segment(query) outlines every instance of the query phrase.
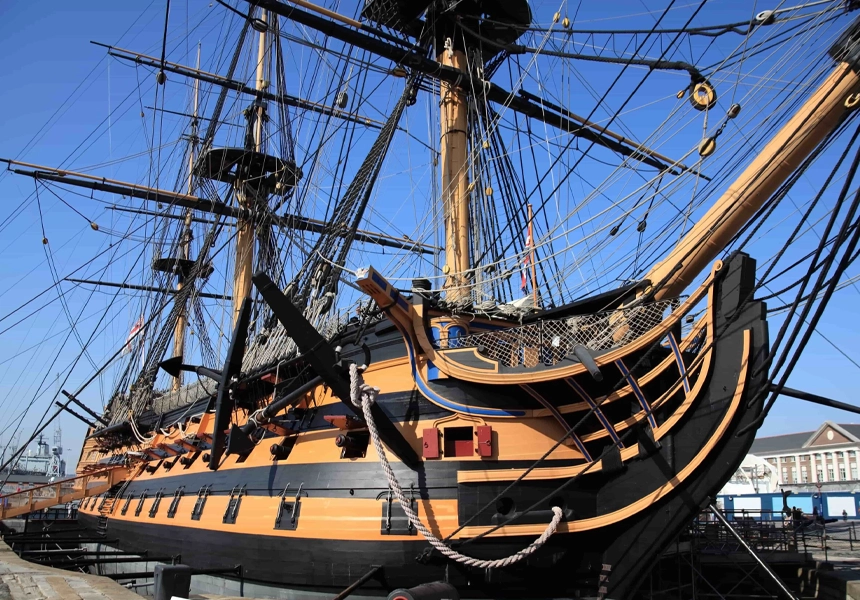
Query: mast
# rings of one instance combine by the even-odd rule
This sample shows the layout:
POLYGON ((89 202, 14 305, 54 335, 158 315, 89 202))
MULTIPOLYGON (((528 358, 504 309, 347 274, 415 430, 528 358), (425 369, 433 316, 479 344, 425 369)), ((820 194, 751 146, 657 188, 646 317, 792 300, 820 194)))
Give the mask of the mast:
MULTIPOLYGON (((235 326, 243 300, 250 295, 252 282, 255 230, 253 219, 254 209, 257 202, 257 190, 264 193, 258 186, 249 186, 241 179, 237 179, 236 184, 237 199, 241 207, 250 209, 242 212, 251 218, 240 218, 237 222, 236 253, 234 270, 233 301, 233 325, 235 326)), ((260 96, 246 111, 248 122, 248 133, 246 137, 246 150, 263 153, 266 112, 266 107, 260 96)), ((260 22, 265 25, 259 33, 258 50, 258 57, 255 89, 259 92, 266 92, 268 87, 268 11, 261 9, 260 22)))
MULTIPOLYGON (((447 302, 462 303, 470 298, 469 280, 466 274, 470 270, 469 241, 469 205, 467 163, 468 144, 466 95, 460 87, 447 81, 442 81, 440 118, 441 124, 441 140, 440 149, 443 214, 445 234, 445 264, 442 272, 448 276, 445 284, 447 302)), ((454 48, 450 37, 445 39, 443 51, 438 55, 438 61, 443 65, 467 72, 466 54, 461 50, 454 48)))
POLYGON ((831 55, 842 61, 796 113, 771 140, 754 160, 663 261, 655 265, 645 277, 652 285, 663 284, 655 293, 654 299, 674 297, 681 293, 704 268, 718 256, 742 227, 819 144, 841 123, 844 116, 860 104, 860 78, 857 73, 855 34, 859 28, 856 23, 830 51, 831 55))
MULTIPOLYGON (((198 139, 199 80, 195 80, 193 106, 188 164, 187 193, 190 197, 194 193, 193 172, 198 139)), ((185 336, 188 322, 187 306, 183 305, 178 316, 174 331, 174 356, 184 357, 185 336)), ((189 207, 185 209, 184 220, 180 243, 180 259, 184 261, 190 260, 190 248, 193 237, 192 228, 192 211, 189 207)), ((182 384, 182 371, 179 371, 173 379, 172 386, 172 391, 178 391, 182 384)), ((176 287, 177 293, 182 290, 184 283, 184 277, 180 273, 176 287)), ((198 42, 197 55, 197 68, 199 71, 200 63, 201 48, 198 42)))

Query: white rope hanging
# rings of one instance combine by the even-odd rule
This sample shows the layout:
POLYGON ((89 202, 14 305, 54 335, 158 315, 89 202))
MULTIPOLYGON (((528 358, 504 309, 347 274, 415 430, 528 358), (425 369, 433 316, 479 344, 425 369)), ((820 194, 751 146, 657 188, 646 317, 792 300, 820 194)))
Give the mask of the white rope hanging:
POLYGON ((556 506, 552 507, 554 515, 544 532, 533 542, 525 548, 505 558, 493 560, 484 560, 464 555, 452 549, 434 535, 420 520, 416 511, 412 509, 410 501, 406 497, 390 465, 384 448, 379 438, 378 431, 372 417, 371 407, 380 391, 364 383, 359 367, 355 364, 350 364, 350 393, 352 404, 362 409, 373 443, 390 486, 409 520, 429 543, 444 556, 468 566, 489 569, 509 566, 531 555, 542 546, 555 533, 563 515, 562 509, 556 506))

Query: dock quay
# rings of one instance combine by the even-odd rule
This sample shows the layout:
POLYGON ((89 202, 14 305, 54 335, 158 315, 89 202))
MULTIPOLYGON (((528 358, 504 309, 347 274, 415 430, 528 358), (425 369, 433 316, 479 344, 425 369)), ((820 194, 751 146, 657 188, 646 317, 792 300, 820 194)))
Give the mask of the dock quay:
POLYGON ((22 559, 4 542, 0 542, 0 600, 141 600, 141 596, 126 588, 109 578, 77 572, 62 570, 36 564, 22 559))

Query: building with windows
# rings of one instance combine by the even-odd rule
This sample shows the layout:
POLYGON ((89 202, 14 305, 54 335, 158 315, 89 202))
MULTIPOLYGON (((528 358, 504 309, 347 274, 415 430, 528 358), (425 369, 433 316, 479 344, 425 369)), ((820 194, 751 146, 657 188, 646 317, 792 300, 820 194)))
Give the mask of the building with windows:
POLYGON ((860 491, 860 476, 858 472, 860 445, 860 424, 841 424, 825 421, 817 430, 813 431, 757 438, 753 444, 750 453, 769 463, 775 469, 780 488, 797 492, 832 491, 860 491))

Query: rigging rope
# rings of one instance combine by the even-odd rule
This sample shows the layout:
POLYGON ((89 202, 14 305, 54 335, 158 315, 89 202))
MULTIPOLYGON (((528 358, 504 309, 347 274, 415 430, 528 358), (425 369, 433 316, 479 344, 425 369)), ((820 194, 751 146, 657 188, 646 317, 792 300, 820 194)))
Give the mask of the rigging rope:
POLYGON ((382 467, 388 480, 389 485, 409 520, 429 543, 444 556, 468 566, 489 569, 509 566, 529 556, 542 547, 555 532, 564 514, 559 506, 552 506, 553 517, 543 533, 527 547, 505 558, 493 560, 484 560, 464 555, 450 548, 431 532, 421 521, 416 511, 412 509, 411 502, 406 497, 388 461, 385 450, 379 438, 378 432, 370 410, 380 390, 364 383, 358 366, 353 363, 350 367, 350 390, 351 400, 354 405, 361 408, 382 467))

